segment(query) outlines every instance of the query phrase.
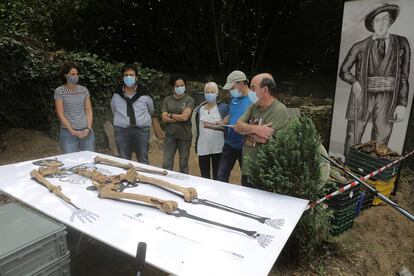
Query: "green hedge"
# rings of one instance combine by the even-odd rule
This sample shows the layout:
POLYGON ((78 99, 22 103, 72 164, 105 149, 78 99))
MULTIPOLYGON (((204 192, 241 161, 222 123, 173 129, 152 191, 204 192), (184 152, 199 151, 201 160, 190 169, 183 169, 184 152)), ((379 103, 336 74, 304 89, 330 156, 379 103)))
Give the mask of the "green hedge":
MULTIPOLYGON (((27 43, 16 38, 4 37, 0 40, 0 73, 2 77, 0 81, 0 92, 3 99, 0 104, 0 130, 5 130, 12 127, 32 128, 50 130, 52 137, 57 137, 59 123, 54 111, 53 96, 55 88, 61 85, 59 74, 59 67, 62 62, 69 60, 77 63, 81 74, 80 83, 89 89, 94 111, 94 127, 97 137, 97 146, 106 147, 106 139, 103 132, 102 123, 106 120, 111 120, 110 102, 113 92, 119 87, 121 80, 120 73, 123 63, 110 63, 101 59, 96 55, 88 53, 78 53, 59 51, 50 53, 31 46, 27 43)), ((157 113, 158 115, 162 99, 171 92, 168 88, 168 76, 156 70, 145 68, 139 68, 139 77, 142 82, 147 85, 152 92, 157 113)))

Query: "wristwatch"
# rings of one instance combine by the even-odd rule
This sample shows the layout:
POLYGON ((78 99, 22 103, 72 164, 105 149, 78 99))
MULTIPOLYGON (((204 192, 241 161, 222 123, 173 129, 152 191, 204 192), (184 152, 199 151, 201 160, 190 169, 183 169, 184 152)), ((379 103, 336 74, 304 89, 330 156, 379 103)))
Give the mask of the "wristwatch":
POLYGON ((169 113, 169 118, 172 119, 173 119, 172 116, 174 115, 171 113, 169 113))

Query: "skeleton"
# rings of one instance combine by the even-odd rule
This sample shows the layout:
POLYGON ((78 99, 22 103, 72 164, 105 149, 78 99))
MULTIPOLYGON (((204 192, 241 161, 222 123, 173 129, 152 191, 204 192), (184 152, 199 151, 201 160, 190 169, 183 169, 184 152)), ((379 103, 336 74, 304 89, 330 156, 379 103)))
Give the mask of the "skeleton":
POLYGON ((34 179, 40 184, 47 188, 51 192, 68 204, 74 208, 73 210, 71 207, 72 214, 69 221, 74 221, 75 217, 79 219, 82 223, 89 222, 91 223, 96 220, 99 216, 85 209, 81 209, 72 202, 70 198, 65 195, 62 191, 61 186, 52 184, 47 180, 45 179, 43 175, 49 172, 59 170, 58 166, 51 167, 42 167, 37 170, 33 170, 29 175, 34 179))
MULTIPOLYGON (((89 163, 85 163, 75 166, 66 168, 61 166, 64 164, 56 159, 44 159, 33 162, 34 165, 43 166, 39 169, 40 173, 44 176, 56 178, 63 182, 68 182, 72 184, 86 184, 87 179, 75 173, 74 174, 74 169, 80 167, 94 168, 99 169, 93 164, 89 163)), ((111 174, 111 172, 105 169, 99 168, 102 173, 111 174)))
POLYGON ((129 163, 128 164, 105 158, 98 156, 97 155, 94 159, 95 164, 101 164, 106 165, 113 166, 125 169, 127 170, 131 168, 135 168, 137 171, 142 172, 159 175, 162 175, 170 178, 179 179, 188 179, 188 176, 183 174, 169 173, 168 171, 164 170, 156 170, 145 168, 138 166, 134 166, 133 164, 129 163))
POLYGON ((97 156, 94 158, 94 162, 98 164, 103 164, 110 165, 125 169, 135 168, 137 171, 155 174, 163 175, 167 175, 169 173, 165 170, 154 170, 137 166, 134 166, 130 163, 127 164, 108 159, 97 156))
POLYGON ((156 207, 160 210, 166 213, 170 213, 177 209, 178 205, 175 201, 168 201, 164 200, 154 197, 136 194, 132 193, 128 193, 121 191, 121 182, 125 180, 130 177, 128 174, 123 174, 111 176, 107 176, 101 173, 96 170, 90 170, 83 168, 79 168, 74 171, 78 174, 91 179, 93 184, 98 191, 100 198, 117 199, 125 199, 139 201, 156 207))
POLYGON ((197 197, 197 191, 191 187, 186 188, 155 178, 145 176, 136 172, 135 167, 131 164, 126 164, 97 156, 94 159, 95 163, 104 164, 126 169, 128 170, 126 174, 121 174, 122 180, 126 180, 129 184, 138 182, 151 184, 177 196, 183 198, 185 202, 198 205, 198 204, 207 206, 250 218, 279 230, 284 224, 284 219, 272 219, 243 211, 232 207, 205 199, 201 199, 197 197))
POLYGON ((78 168, 75 170, 78 174, 91 179, 94 186, 98 191, 99 197, 129 203, 142 202, 141 206, 156 208, 169 215, 172 215, 176 217, 184 217, 190 219, 217 226, 244 234, 252 238, 257 240, 260 246, 265 247, 271 243, 273 236, 261 234, 255 231, 251 231, 213 221, 189 214, 186 210, 180 209, 176 201, 165 200, 154 197, 132 193, 123 192, 121 185, 122 181, 135 182, 138 180, 154 181, 154 185, 165 188, 165 187, 175 189, 182 192, 187 199, 195 198, 196 194, 195 189, 191 188, 184 188, 164 181, 143 176, 138 174, 133 167, 128 169, 127 173, 111 176, 107 176, 95 170, 90 170, 83 168, 78 168))

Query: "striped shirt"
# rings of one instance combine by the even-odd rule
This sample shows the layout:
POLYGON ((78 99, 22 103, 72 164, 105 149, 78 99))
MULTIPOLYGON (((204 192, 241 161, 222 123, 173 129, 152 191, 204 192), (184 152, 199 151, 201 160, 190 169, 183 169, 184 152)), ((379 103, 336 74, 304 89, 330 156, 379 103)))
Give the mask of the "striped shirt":
MULTIPOLYGON (((73 129, 77 130, 87 128, 87 120, 85 108, 85 102, 86 98, 91 96, 90 95, 88 90, 85 86, 77 85, 75 90, 70 90, 63 85, 56 88, 54 95, 54 100, 62 100, 64 109, 64 115, 70 123, 73 129)), ((61 127, 65 128, 64 127, 61 122, 61 127)))

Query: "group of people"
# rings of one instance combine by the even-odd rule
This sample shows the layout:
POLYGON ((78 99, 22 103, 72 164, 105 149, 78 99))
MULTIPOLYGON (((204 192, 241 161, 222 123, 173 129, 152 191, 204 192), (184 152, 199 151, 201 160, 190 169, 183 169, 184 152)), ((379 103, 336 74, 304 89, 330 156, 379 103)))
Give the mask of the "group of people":
MULTIPOLYGON (((254 76, 250 83, 244 73, 236 70, 229 74, 223 89, 229 91, 231 97, 229 104, 219 100, 219 89, 217 83, 211 82, 205 84, 204 91, 205 101, 196 107, 194 99, 186 93, 186 79, 180 75, 173 75, 170 79, 172 94, 164 99, 161 108, 161 118, 165 125, 164 157, 162 165, 164 169, 173 170, 174 158, 178 149, 179 157, 179 171, 188 174, 188 164, 193 135, 191 118, 194 111, 197 131, 195 143, 195 150, 198 156, 201 176, 205 178, 212 178, 219 181, 228 182, 232 170, 237 160, 242 170, 241 185, 252 186, 246 176, 248 160, 254 161, 259 148, 268 142, 275 133, 286 125, 288 121, 287 109, 277 98, 277 87, 272 75, 265 73, 254 76)), ((151 92, 139 81, 137 68, 132 65, 125 65, 122 70, 123 84, 112 96, 111 105, 115 138, 120 157, 131 160, 133 150, 139 163, 149 164, 148 153, 151 124, 156 116, 151 92)), ((90 94, 87 88, 78 84, 79 78, 78 67, 72 63, 64 63, 61 67, 61 76, 64 84, 57 88, 54 95, 56 112, 61 123, 60 144, 63 154, 83 150, 95 151, 95 136, 92 128, 93 116, 90 94)))

